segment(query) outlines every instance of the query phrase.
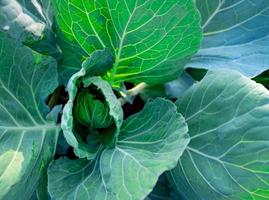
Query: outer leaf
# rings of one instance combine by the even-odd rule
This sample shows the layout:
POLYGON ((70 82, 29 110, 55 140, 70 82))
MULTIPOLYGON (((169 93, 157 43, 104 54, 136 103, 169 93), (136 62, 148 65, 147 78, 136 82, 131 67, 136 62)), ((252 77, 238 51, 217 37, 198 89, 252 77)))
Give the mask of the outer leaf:
POLYGON ((4 34, 0 33, 0 67, 1 71, 0 76, 0 199, 10 200, 19 199, 29 200, 38 185, 39 180, 45 172, 48 163, 53 157, 57 140, 59 128, 55 125, 53 119, 45 119, 44 117, 49 110, 44 101, 47 96, 57 87, 57 79, 56 64, 55 60, 49 57, 42 56, 24 47, 18 46, 15 41, 8 39, 4 34))
POLYGON ((128 199, 139 200, 144 199, 148 193, 152 190, 157 181, 158 177, 165 171, 174 167, 189 141, 187 130, 187 126, 182 116, 176 112, 176 108, 172 102, 160 98, 146 104, 143 110, 124 121, 119 138, 114 149, 105 149, 97 160, 90 162, 82 159, 73 161, 66 158, 61 159, 53 162, 49 169, 49 191, 53 199, 57 199, 100 200, 106 199, 113 200, 119 199, 130 200, 128 199))
MULTIPOLYGON (((63 130, 64 135, 69 145, 73 146, 77 156, 81 158, 85 158, 92 159, 95 157, 97 152, 95 148, 93 149, 89 147, 86 143, 81 140, 78 134, 75 130, 75 125, 73 115, 73 107, 78 91, 78 81, 83 82, 83 87, 87 88, 92 84, 96 86, 100 89, 106 100, 110 109, 109 113, 113 118, 116 126, 116 130, 114 134, 115 139, 119 132, 123 119, 123 112, 121 106, 110 85, 105 81, 98 77, 90 77, 91 70, 95 68, 107 68, 108 66, 112 66, 113 61, 112 57, 108 56, 108 52, 105 48, 105 50, 96 51, 92 55, 88 60, 83 63, 81 70, 72 76, 69 82, 68 87, 69 100, 64 108, 61 125, 63 130)), ((93 72, 98 73, 98 69, 93 72)))
POLYGON ((223 71, 209 72, 204 79, 189 90, 182 99, 177 102, 178 108, 184 115, 188 123, 191 140, 177 167, 171 173, 170 179, 176 189, 182 194, 184 198, 192 200, 201 199, 220 200, 233 199, 257 199, 261 200, 269 199, 269 136, 268 132, 269 122, 269 92, 262 86, 234 71, 222 70, 223 71))
POLYGON ((52 18, 50 6, 51 3, 50 0, 34 0, 30 1, 26 0, 0 0, 0 31, 5 32, 11 37, 20 42, 22 42, 39 52, 45 53, 56 57, 59 53, 58 47, 55 44, 54 38, 53 34, 51 30, 52 22, 52 18))
POLYGON ((239 71, 249 77, 254 77, 258 75, 269 68, 269 0, 213 0, 196 0, 196 4, 202 16, 202 25, 204 34, 204 38, 202 43, 202 47, 196 56, 192 60, 188 67, 211 69, 227 68, 239 71))
POLYGON ((21 38, 21 40, 38 39, 42 37, 44 31, 45 31, 46 27, 45 23, 37 17, 32 15, 31 16, 31 11, 27 10, 24 6, 17 1, 15 0, 1 0, 0 6, 1 14, 1 22, 0 20, 1 28, 3 31, 7 31, 9 34, 15 38, 21 38))
POLYGON ((82 0, 75 1, 67 0, 56 0, 55 7, 57 14, 57 20, 65 39, 72 43, 74 48, 80 46, 83 51, 81 57, 89 55, 97 49, 102 49, 106 47, 113 48, 116 59, 113 70, 108 73, 106 77, 114 86, 124 81, 128 81, 136 83, 145 82, 154 84, 161 83, 174 79, 183 71, 183 67, 189 59, 197 50, 199 46, 201 37, 198 14, 193 4, 192 0, 172 0, 158 1, 154 0, 142 1, 105 0, 97 1, 91 0, 86 2, 82 0))

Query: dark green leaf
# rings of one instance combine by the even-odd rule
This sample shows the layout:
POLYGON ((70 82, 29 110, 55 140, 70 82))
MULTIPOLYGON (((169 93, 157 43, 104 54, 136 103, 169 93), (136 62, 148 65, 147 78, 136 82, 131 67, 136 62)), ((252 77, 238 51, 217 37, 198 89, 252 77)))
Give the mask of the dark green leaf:
POLYGON ((173 200, 173 199, 170 193, 171 193, 171 190, 170 185, 167 179, 165 174, 164 174, 159 177, 158 181, 153 190, 147 197, 145 200, 173 200))

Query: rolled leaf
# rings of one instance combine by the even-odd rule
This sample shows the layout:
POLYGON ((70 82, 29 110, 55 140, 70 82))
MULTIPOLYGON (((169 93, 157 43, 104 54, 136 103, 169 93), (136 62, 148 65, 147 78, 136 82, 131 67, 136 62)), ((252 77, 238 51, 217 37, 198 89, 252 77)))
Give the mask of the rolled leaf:
MULTIPOLYGON (((69 82, 68 87, 69 100, 64 108, 61 125, 63 130, 64 135, 69 145, 73 147, 76 155, 81 158, 93 159, 104 144, 103 142, 107 143, 108 141, 113 147, 117 138, 123 119, 123 112, 120 104, 111 87, 109 83, 99 77, 91 77, 91 69, 95 66, 103 66, 106 68, 113 65, 113 59, 107 55, 108 51, 106 50, 102 50, 94 52, 92 56, 88 59, 87 64, 83 63, 81 70, 72 76, 69 82), (94 90, 103 96, 106 105, 109 109, 109 116, 113 118, 113 124, 112 134, 110 129, 108 134, 109 139, 101 138, 105 141, 99 141, 95 136, 96 132, 91 132, 85 128, 79 129, 74 118, 75 114, 74 113, 74 107, 77 99, 76 99, 80 92, 80 89, 86 89, 91 86, 95 86, 98 91, 94 90), (94 138, 83 139, 81 136, 82 131, 86 137, 91 134, 94 138), (92 143, 90 140, 95 141, 92 143)), ((101 113, 103 114, 97 113, 89 118, 94 119, 98 123, 108 117, 106 112, 101 113)), ((95 104, 92 104, 87 107, 95 106, 100 107, 95 104)), ((107 121, 110 125, 110 120, 107 121)), ((88 112, 84 113, 87 114, 88 112)), ((108 124, 104 125, 107 126, 108 124)))

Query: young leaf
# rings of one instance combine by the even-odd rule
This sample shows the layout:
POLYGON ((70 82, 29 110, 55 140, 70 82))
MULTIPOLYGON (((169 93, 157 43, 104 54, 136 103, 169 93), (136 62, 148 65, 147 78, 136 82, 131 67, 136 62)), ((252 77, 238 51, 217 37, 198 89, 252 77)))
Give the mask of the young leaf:
POLYGON ((116 146, 112 149, 108 148, 104 149, 98 158, 92 161, 82 160, 84 159, 74 160, 70 160, 65 157, 51 163, 49 170, 49 192, 53 199, 60 200, 64 200, 75 199, 79 200, 104 199, 112 200, 121 199, 127 200, 136 199, 144 199, 151 191, 156 183, 159 176, 165 171, 173 168, 189 142, 189 138, 187 132, 187 126, 184 119, 176 110, 176 106, 170 101, 159 98, 155 100, 147 103, 142 111, 130 117, 123 123, 116 146))
POLYGON ((57 86, 57 74, 56 61, 50 57, 43 56, 17 44, 2 33, 0 33, 0 91, 0 186, 0 199, 10 200, 19 199, 29 199, 37 188, 39 180, 46 172, 46 168, 48 164, 53 158, 56 146, 59 128, 54 123, 54 119, 46 119, 45 117, 49 110, 44 101, 47 96, 54 91, 57 86))
POLYGON ((178 110, 182 112, 188 124, 191 141, 182 156, 178 165, 170 174, 170 180, 173 184, 175 189, 179 191, 185 199, 209 199, 213 200, 230 199, 269 199, 269 178, 268 174, 269 154, 269 136, 268 132, 269 122, 269 92, 263 86, 252 81, 235 71, 227 70, 220 70, 222 71, 209 72, 206 76, 200 83, 196 84, 177 102, 178 110))
POLYGON ((258 75, 269 68, 269 9, 269 0, 257 0, 253 1, 245 0, 235 1, 217 0, 196 0, 196 4, 201 14, 202 20, 202 25, 204 38, 202 42, 202 46, 198 54, 194 56, 188 67, 211 69, 220 69, 220 68, 237 70, 249 77, 254 77, 258 75))
POLYGON ((199 17, 192 0, 180 0, 163 1, 157 0, 139 1, 105 0, 95 1, 91 0, 86 2, 82 0, 73 1, 69 0, 56 0, 54 4, 55 10, 57 14, 56 18, 64 39, 70 42, 73 47, 82 49, 80 58, 91 55, 96 49, 111 48, 114 52, 116 59, 112 70, 107 74, 106 78, 112 85, 117 86, 123 81, 127 81, 136 83, 145 82, 155 84, 166 82, 175 78, 183 71, 183 67, 199 47, 201 36, 199 21, 199 17))
MULTIPOLYGON (((109 108, 109 115, 113 118, 115 125, 115 129, 114 138, 112 142, 114 144, 123 120, 123 112, 120 104, 111 87, 108 82, 105 81, 98 77, 91 77, 91 72, 97 73, 102 71, 100 70, 91 70, 96 67, 101 68, 109 68, 113 63, 112 57, 108 55, 108 51, 105 49, 96 51, 92 54, 90 58, 82 64, 82 69, 71 77, 68 86, 69 101, 67 103, 64 108, 61 125, 63 130, 64 135, 69 145, 73 147, 76 155, 82 158, 94 159, 99 148, 92 148, 82 140, 78 133, 75 129, 75 123, 73 109, 74 111, 74 105, 79 91, 79 82, 81 82, 83 88, 87 88, 92 85, 96 86, 102 93, 109 108)), ((104 117, 102 116, 95 116, 98 117, 104 117)))
POLYGON ((83 90, 85 91, 80 91, 77 98, 74 109, 74 117, 78 122, 79 124, 93 128, 102 129, 109 128, 112 124, 113 118, 109 114, 109 108, 107 104, 97 99, 94 99, 93 95, 89 93, 90 92, 83 90))

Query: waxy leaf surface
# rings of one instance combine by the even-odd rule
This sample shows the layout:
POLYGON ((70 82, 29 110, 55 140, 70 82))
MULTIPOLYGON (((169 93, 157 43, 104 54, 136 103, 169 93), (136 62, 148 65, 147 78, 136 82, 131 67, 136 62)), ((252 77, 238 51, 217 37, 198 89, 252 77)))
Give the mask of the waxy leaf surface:
POLYGON ((176 106, 170 101, 159 98, 147 103, 142 111, 126 119, 123 124, 115 148, 107 148, 102 151, 96 160, 90 161, 81 159, 77 160, 71 160, 67 158, 62 158, 53 162, 50 166, 49 171, 49 192, 53 199, 66 200, 72 199, 83 200, 115 200, 119 199, 130 200, 137 200, 144 199, 151 192, 159 177, 164 171, 172 169, 176 165, 179 158, 183 152, 189 141, 189 137, 187 133, 187 126, 184 119, 176 110, 176 106))
POLYGON ((49 110, 44 102, 46 98, 57 86, 57 74, 56 61, 49 57, 41 55, 32 51, 26 47, 22 47, 2 33, 0 33, 0 122, 0 199, 10 200, 19 199, 29 200, 36 189, 40 180, 46 172, 47 165, 53 158, 57 141, 59 127, 56 126, 53 117, 45 118, 49 110))
POLYGON ((170 180, 173 184, 175 189, 186 199, 191 200, 201 199, 220 200, 248 199, 259 200, 264 200, 269 198, 269 136, 268 132, 269 122, 269 91, 261 85, 254 82, 245 77, 238 72, 229 70, 220 70, 222 71, 209 72, 202 81, 195 85, 181 98, 177 102, 178 109, 184 116, 189 127, 189 132, 191 140, 180 160, 178 165, 170 174, 170 180))
POLYGON ((204 37, 203 39, 201 48, 198 53, 187 66, 189 67, 209 69, 230 69, 239 71, 249 77, 254 77, 258 75, 269 68, 269 0, 263 0, 196 0, 196 4, 201 14, 202 21, 201 22, 204 37))

